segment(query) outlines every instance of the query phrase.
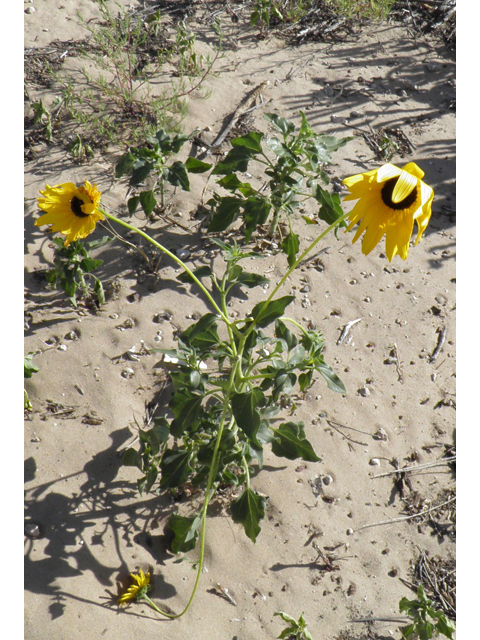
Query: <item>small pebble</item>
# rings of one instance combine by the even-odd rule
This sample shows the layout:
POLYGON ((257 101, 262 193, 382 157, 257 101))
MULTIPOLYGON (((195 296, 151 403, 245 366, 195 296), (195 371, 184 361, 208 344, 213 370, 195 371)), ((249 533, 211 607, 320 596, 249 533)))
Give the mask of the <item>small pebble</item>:
POLYGON ((363 397, 367 397, 370 396, 371 392, 370 391, 367 387, 363 387, 359 389, 358 388, 357 394, 363 397))
POLYGON ((329 486, 333 481, 333 479, 331 475, 325 475, 322 480, 324 485, 329 486))
POLYGON ((379 466, 380 464, 380 460, 377 458, 372 458, 369 463, 372 466, 379 466))
POLYGON ((187 259, 190 255, 190 251, 188 249, 182 248, 183 249, 178 249, 176 252, 177 257, 182 260, 183 260, 187 259))
POLYGON ((131 378, 134 374, 134 370, 131 368, 127 368, 123 370, 121 374, 122 376, 123 377, 127 379, 131 378))
POLYGON ((38 443, 42 441, 41 440, 35 433, 30 440, 30 442, 34 443, 38 443))
POLYGON ((109 315, 109 318, 112 319, 118 319, 119 317, 120 316, 116 313, 113 313, 109 315))
POLYGON ((28 7, 25 11, 25 13, 30 14, 32 14, 36 12, 36 9, 32 6, 33 7, 28 7))
POLYGON ((67 350, 67 346, 62 344, 63 345, 59 345, 57 349, 58 350, 62 351, 66 351, 67 350))
POLYGON ((373 436, 374 439, 377 440, 387 441, 388 440, 388 436, 386 432, 383 428, 381 428, 377 430, 377 431, 373 436))
POLYGON ((349 536, 353 534, 354 532, 355 531, 351 528, 348 528, 346 531, 346 535, 349 536))
POLYGON ((36 538, 40 537, 41 533, 41 530, 39 525, 35 523, 27 523, 24 528, 24 531, 25 535, 31 538, 36 538))

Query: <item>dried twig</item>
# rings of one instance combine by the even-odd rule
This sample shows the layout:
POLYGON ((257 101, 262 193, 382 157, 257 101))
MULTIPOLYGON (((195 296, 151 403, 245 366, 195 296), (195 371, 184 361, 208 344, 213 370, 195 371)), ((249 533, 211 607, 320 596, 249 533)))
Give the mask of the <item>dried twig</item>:
POLYGON ((336 344, 338 345, 343 343, 351 327, 362 320, 364 318, 358 318, 347 323, 344 327, 336 344))
POLYGON ((429 360, 430 364, 434 362, 438 356, 442 348, 446 338, 447 329, 445 325, 439 332, 439 335, 437 345, 429 360))
POLYGON ((354 443, 358 444, 362 446, 368 446, 368 444, 363 442, 357 441, 342 433, 338 427, 341 427, 346 429, 350 429, 366 435, 372 435, 367 433, 335 422, 331 420, 327 420, 327 423, 339 433, 348 440, 354 443))
POLYGON ((398 469, 372 476, 372 479, 375 478, 383 477, 395 474, 399 474, 404 472, 411 471, 419 470, 451 463, 452 462, 456 461, 456 456, 445 458, 445 459, 434 462, 408 467, 404 467, 398 469))
POLYGON ((391 524, 412 519, 426 514, 438 509, 451 503, 456 500, 456 496, 436 506, 430 508, 418 513, 412 515, 400 517, 389 520, 371 524, 365 525, 359 528, 354 530, 354 534, 362 530, 373 527, 382 525, 391 524))

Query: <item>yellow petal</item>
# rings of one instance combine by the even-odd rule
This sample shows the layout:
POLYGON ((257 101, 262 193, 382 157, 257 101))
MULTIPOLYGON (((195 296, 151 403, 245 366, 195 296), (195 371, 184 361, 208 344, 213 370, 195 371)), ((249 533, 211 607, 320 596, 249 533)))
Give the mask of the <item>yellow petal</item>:
POLYGON ((414 162, 410 162, 403 167, 403 171, 405 171, 415 176, 416 177, 421 180, 424 176, 425 175, 424 171, 419 168, 414 162))
POLYGON ((377 182, 381 183, 387 180, 400 175, 401 171, 397 166, 387 163, 380 168, 377 172, 377 182))
POLYGON ((398 203, 405 199, 413 190, 417 185, 418 180, 415 176, 403 170, 400 175, 395 185, 392 195, 392 203, 398 203))
POLYGON ((405 260, 408 255, 409 243, 413 228, 413 216, 408 212, 399 211, 386 230, 386 252, 388 260, 391 262, 394 256, 398 254, 405 260))

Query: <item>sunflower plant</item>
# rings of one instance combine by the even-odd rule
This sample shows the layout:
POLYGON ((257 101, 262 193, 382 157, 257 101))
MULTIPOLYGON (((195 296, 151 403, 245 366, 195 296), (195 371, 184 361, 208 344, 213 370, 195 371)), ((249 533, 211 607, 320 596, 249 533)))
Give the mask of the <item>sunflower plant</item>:
MULTIPOLYGON (((433 190, 422 182, 423 172, 412 162, 401 169, 389 164, 377 170, 344 179, 351 192, 347 199, 358 200, 351 212, 344 213, 338 201, 310 183, 315 198, 323 203, 317 215, 324 228, 303 252, 288 249, 285 273, 266 299, 240 316, 231 316, 229 301, 235 292, 269 284, 268 278, 245 270, 243 261, 260 256, 248 250, 248 240, 259 219, 245 214, 246 243, 242 246, 216 238, 212 239, 223 253, 224 267, 220 273, 206 265, 192 270, 177 256, 142 230, 100 207, 100 192, 87 182, 81 188, 69 183, 45 189, 38 203, 46 213, 37 222, 65 235, 65 247, 89 235, 102 218, 136 233, 172 259, 182 270, 177 279, 186 287, 196 287, 208 301, 210 310, 177 336, 176 349, 156 349, 168 371, 173 393, 166 414, 154 416, 151 429, 139 429, 139 447, 125 450, 124 464, 137 467, 142 474, 138 482, 140 492, 178 491, 187 485, 197 488, 204 498, 199 509, 185 514, 174 513, 167 522, 173 552, 189 552, 199 545, 197 573, 192 593, 183 611, 175 614, 153 607, 165 617, 177 618, 185 614, 193 601, 203 569, 208 509, 220 489, 230 485, 230 510, 233 521, 241 525, 252 542, 257 540, 269 498, 257 492, 252 481, 253 470, 262 467, 265 447, 269 447, 274 455, 292 460, 299 459, 315 462, 319 460, 303 423, 283 417, 293 392, 305 393, 319 375, 332 392, 346 394, 343 383, 324 359, 325 342, 321 331, 312 324, 304 326, 288 314, 295 297, 281 292, 290 275, 328 234, 350 221, 348 230, 361 220, 353 241, 365 232, 361 250, 368 254, 385 234, 389 261, 396 255, 407 258, 409 238, 416 220, 421 238, 430 218, 433 190)), ((287 150, 292 132, 287 120, 273 118, 285 136, 276 158, 297 169, 298 176, 287 181, 288 205, 304 188, 298 184, 312 169, 320 175, 320 164, 328 159, 332 147, 338 148, 338 141, 323 140, 308 150, 310 157, 299 166, 300 155, 287 150)), ((258 204, 259 194, 248 185, 240 186, 234 173, 246 165, 252 154, 262 154, 259 133, 240 138, 223 162, 227 184, 242 195, 242 210, 250 197, 258 204), (234 170, 230 175, 225 172, 229 164, 234 170)), ((284 204, 278 172, 283 165, 265 160, 266 174, 273 179, 271 194, 278 193, 281 208, 276 210, 272 194, 263 221, 272 208, 273 220, 284 204)), ((121 599, 122 604, 134 599, 146 599, 151 577, 142 573, 131 577, 135 581, 121 599)))

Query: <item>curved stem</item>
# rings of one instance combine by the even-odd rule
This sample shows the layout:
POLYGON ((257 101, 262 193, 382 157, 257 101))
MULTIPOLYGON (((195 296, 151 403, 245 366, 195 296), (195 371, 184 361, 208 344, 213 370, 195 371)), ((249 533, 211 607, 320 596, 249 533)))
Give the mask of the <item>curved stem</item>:
MULTIPOLYGON (((321 240, 332 230, 336 227, 348 217, 349 211, 340 217, 318 236, 297 259, 294 264, 290 267, 271 293, 263 305, 259 312, 259 316, 262 311, 271 301, 278 291, 283 285, 289 276, 321 240)), ((255 327, 255 323, 252 324, 245 333, 245 341, 248 336, 255 327)))
POLYGON ((102 209, 98 208, 99 211, 106 217, 131 230, 137 233, 175 261, 178 265, 182 267, 207 297, 217 312, 228 326, 230 325, 230 321, 228 317, 217 304, 209 292, 200 281, 186 265, 183 261, 179 259, 176 255, 171 252, 144 232, 136 227, 116 217, 102 209))

